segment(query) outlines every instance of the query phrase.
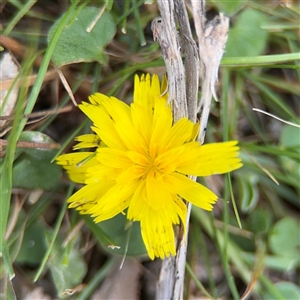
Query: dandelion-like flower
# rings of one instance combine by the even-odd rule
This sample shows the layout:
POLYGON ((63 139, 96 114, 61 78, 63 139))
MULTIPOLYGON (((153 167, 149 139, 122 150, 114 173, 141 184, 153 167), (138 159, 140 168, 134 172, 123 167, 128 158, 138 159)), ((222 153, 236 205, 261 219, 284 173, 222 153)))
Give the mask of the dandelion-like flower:
POLYGON ((243 165, 238 157, 238 147, 236 141, 203 145, 196 141, 199 125, 193 123, 186 118, 182 118, 174 124, 171 109, 167 102, 167 95, 161 87, 157 75, 148 75, 135 78, 133 103, 129 106, 116 98, 97 93, 89 97, 90 103, 83 102, 79 107, 93 122, 92 130, 96 134, 88 134, 77 137, 79 143, 73 148, 78 149, 96 147, 95 152, 81 152, 62 155, 57 158, 57 163, 64 167, 73 181, 84 184, 82 188, 69 198, 70 208, 75 208, 82 214, 90 214, 96 223, 113 217, 120 213, 126 214, 127 219, 140 222, 142 237, 150 258, 158 257, 162 258, 176 254, 175 241, 173 226, 182 222, 185 226, 187 210, 184 200, 203 209, 210 211, 218 198, 214 193, 202 185, 189 179, 186 175, 203 176, 226 173, 239 168, 243 165))

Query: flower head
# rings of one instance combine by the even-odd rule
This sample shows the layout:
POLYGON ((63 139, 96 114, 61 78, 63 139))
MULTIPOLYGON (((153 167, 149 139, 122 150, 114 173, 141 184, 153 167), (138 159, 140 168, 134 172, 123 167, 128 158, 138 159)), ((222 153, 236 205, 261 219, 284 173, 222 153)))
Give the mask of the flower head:
POLYGON ((92 130, 96 133, 79 136, 76 149, 96 147, 95 152, 81 152, 61 155, 56 162, 64 167, 73 181, 86 185, 69 198, 69 207, 76 208, 81 214, 89 214, 93 217, 95 222, 106 220, 125 212, 129 220, 140 222, 142 237, 150 258, 170 256, 176 254, 173 224, 185 223, 187 210, 185 200, 206 210, 211 210, 218 197, 214 193, 202 185, 188 178, 187 175, 204 176, 229 172, 241 167, 236 141, 204 145, 200 145, 196 138, 198 131, 198 124, 194 124, 185 117, 174 124, 171 109, 167 102, 167 95, 161 87, 157 75, 148 75, 135 78, 134 96, 133 103, 129 106, 116 98, 97 93, 89 97, 90 103, 83 102, 79 107, 93 122, 92 130))

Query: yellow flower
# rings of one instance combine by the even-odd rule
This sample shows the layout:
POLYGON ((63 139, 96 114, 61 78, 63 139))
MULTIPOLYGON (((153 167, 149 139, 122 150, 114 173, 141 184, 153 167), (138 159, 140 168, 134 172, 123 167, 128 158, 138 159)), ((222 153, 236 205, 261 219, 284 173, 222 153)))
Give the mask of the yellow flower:
POLYGON ((187 209, 184 200, 206 210, 211 210, 218 197, 214 193, 202 185, 189 179, 186 175, 204 176, 229 172, 243 166, 238 156, 238 147, 236 141, 201 145, 195 140, 198 133, 198 124, 194 124, 185 117, 174 124, 171 109, 167 102, 167 95, 161 87, 157 75, 148 75, 135 78, 135 83, 133 103, 129 106, 116 98, 97 93, 89 97, 90 103, 83 102, 79 107, 93 122, 92 130, 96 133, 81 136, 76 139, 80 142, 75 149, 96 147, 95 152, 81 152, 61 155, 56 162, 64 167, 72 180, 86 185, 68 199, 71 208, 76 208, 81 214, 89 214, 98 222, 109 219, 120 213, 126 214, 128 219, 134 221, 140 221, 142 237, 150 258, 170 256, 176 254, 173 225, 181 222, 185 225, 187 209))

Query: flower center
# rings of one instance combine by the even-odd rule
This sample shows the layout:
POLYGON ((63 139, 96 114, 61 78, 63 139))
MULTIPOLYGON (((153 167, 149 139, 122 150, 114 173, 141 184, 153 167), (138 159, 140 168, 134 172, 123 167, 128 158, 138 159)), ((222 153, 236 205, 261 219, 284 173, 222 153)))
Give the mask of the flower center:
POLYGON ((150 175, 155 176, 156 173, 160 173, 160 171, 158 167, 157 162, 155 156, 154 158, 150 155, 149 154, 147 158, 148 160, 148 164, 149 165, 145 166, 145 176, 150 175))
POLYGON ((146 179, 149 175, 153 177, 156 177, 157 175, 161 175, 164 173, 164 169, 161 164, 160 159, 158 159, 156 154, 154 153, 145 153, 129 152, 129 157, 132 161, 133 162, 135 167, 136 173, 141 179, 146 179))

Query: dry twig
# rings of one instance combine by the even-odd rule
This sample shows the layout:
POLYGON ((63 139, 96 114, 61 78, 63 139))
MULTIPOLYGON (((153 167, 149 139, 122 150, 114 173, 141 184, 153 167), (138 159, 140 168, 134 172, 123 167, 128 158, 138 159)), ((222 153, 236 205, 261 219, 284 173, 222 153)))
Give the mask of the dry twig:
MULTIPOLYGON (((195 41, 193 40, 184 1, 182 0, 159 0, 158 3, 161 17, 154 19, 152 23, 152 27, 154 40, 159 43, 167 69, 169 89, 169 101, 173 108, 174 123, 183 117, 187 117, 194 122, 196 121, 197 108, 197 98, 199 74, 198 70, 199 66, 199 58, 195 41), (175 24, 175 14, 180 27, 179 32, 179 37, 175 24), (185 56, 185 64, 183 64, 182 57, 183 53, 185 56)), ((224 50, 228 32, 229 20, 222 15, 218 16, 206 25, 205 22, 205 0, 192 1, 194 21, 199 42, 199 54, 201 59, 200 68, 200 75, 202 79, 202 90, 200 102, 201 115, 199 139, 202 144, 204 140, 212 96, 216 97, 214 86, 217 79, 218 69, 224 50)), ((176 233, 177 243, 177 256, 167 258, 162 262, 162 266, 157 288, 156 299, 183 299, 184 275, 186 258, 188 225, 190 216, 191 204, 187 203, 187 215, 185 236, 184 238, 182 228, 176 233)), ((191 179, 196 180, 196 176, 191 179)))

